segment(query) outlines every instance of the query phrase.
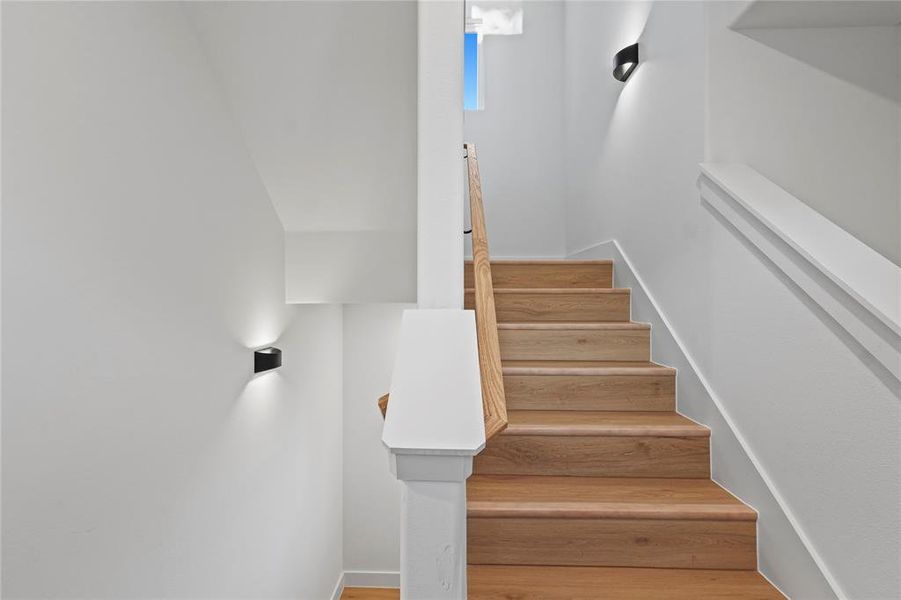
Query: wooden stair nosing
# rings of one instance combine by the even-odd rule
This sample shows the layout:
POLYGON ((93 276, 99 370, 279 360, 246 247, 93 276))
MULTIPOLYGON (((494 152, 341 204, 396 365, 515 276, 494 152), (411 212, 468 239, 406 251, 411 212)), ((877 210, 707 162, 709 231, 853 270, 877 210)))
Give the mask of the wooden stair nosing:
MULTIPOLYGON (((582 287, 582 288, 567 287, 561 288, 533 288, 495 287, 493 290, 495 294, 526 295, 534 295, 538 294, 551 295, 586 295, 593 294, 616 295, 631 295, 631 288, 607 288, 603 287, 593 288, 582 287)), ((471 294, 475 292, 475 288, 464 288, 464 293, 471 294)))
POLYGON ((551 330, 555 331, 608 330, 639 330, 643 331, 651 329, 650 324, 632 321, 614 322, 571 322, 562 321, 558 322, 505 322, 496 324, 499 330, 551 330))
POLYGON ((677 373, 676 369, 649 361, 580 361, 520 360, 503 360, 502 365, 503 375, 533 375, 538 376, 547 375, 604 376, 608 375, 627 376, 640 376, 659 375, 675 377, 677 373))
MULTIPOLYGON (((490 265, 511 265, 518 266, 522 265, 553 266, 575 266, 598 265, 608 265, 613 266, 615 262, 611 259, 525 259, 521 260, 517 259, 491 259, 490 265)), ((470 266, 474 263, 471 259, 466 259, 463 264, 470 266)))
POLYGON ((502 435, 535 436, 590 436, 613 437, 711 437, 709 429, 675 412, 649 411, 588 411, 566 410, 510 410, 508 414, 508 426, 502 435))
POLYGON ((629 502, 638 507, 655 507, 662 514, 677 514, 686 506, 694 507, 691 512, 696 513, 695 507, 706 506, 716 513, 726 512, 741 520, 753 520, 757 518, 757 512, 710 479, 676 479, 663 477, 649 478, 609 477, 577 477, 521 475, 476 475, 471 476, 467 490, 467 500, 483 509, 494 504, 506 506, 515 502, 522 506, 543 506, 558 503, 589 506, 601 511, 606 504, 618 506, 629 502))
POLYGON ((679 521, 686 520, 711 521, 755 521, 758 516, 724 506, 713 506, 701 504, 680 506, 678 510, 661 511, 657 505, 640 505, 628 502, 618 503, 608 503, 594 506, 580 503, 550 502, 533 506, 525 506, 517 502, 490 502, 472 501, 467 507, 467 516, 471 518, 549 518, 572 519, 667 520, 679 521))
POLYGON ((757 520, 756 512, 710 479, 637 478, 491 475, 474 475, 470 480, 467 491, 467 507, 469 516, 535 516, 565 518, 613 518, 660 519, 757 520))

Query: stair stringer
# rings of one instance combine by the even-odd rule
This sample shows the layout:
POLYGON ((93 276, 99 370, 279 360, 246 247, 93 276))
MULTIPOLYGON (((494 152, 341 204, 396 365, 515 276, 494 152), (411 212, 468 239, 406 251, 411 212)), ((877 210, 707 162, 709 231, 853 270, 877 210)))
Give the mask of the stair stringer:
POLYGON ((758 570, 785 595, 796 600, 829 598, 844 600, 848 599, 772 481, 677 334, 673 330, 664 312, 647 290, 641 277, 618 242, 610 239, 569 255, 567 259, 610 259, 615 261, 614 286, 632 289, 632 320, 652 324, 652 360, 677 369, 677 408, 678 412, 710 428, 712 433, 711 442, 712 479, 758 511, 758 570))

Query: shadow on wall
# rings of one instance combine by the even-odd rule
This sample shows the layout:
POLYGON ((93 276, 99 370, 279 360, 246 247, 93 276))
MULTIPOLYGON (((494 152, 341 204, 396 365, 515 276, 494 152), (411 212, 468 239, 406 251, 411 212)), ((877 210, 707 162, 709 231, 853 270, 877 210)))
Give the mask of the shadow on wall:
MULTIPOLYGON (((878 378, 889 392, 901 402, 901 385, 892 372, 876 359, 869 351, 817 302, 812 298, 788 275, 726 218, 706 201, 701 201, 701 207, 725 229, 730 232, 741 245, 758 259, 771 275, 781 282, 821 323, 831 331, 860 362, 878 378)), ((798 264, 811 279, 825 282, 827 287, 834 293, 834 297, 846 311, 856 315, 867 323, 872 330, 883 336, 884 326, 878 323, 874 317, 861 309, 857 301, 848 296, 844 291, 830 286, 828 278, 799 262, 798 264)), ((772 243, 781 247, 789 247, 786 243, 770 232, 761 229, 757 230, 772 243)), ((892 340, 885 337, 885 342, 892 345, 892 340)))
POLYGON ((734 28, 735 31, 755 41, 840 79, 897 103, 901 103, 901 81, 898 76, 898 27, 880 26, 876 27, 807 28, 782 29, 778 28, 734 28))

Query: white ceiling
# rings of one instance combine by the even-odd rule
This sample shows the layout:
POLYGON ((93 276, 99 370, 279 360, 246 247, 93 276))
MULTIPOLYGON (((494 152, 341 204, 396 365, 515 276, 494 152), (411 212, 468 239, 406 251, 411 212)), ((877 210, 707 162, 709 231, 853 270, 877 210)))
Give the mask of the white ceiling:
POLYGON ((878 1, 862 0, 756 0, 733 24, 733 29, 762 28, 798 28, 858 26, 895 26, 901 24, 901 1, 895 0, 878 1))

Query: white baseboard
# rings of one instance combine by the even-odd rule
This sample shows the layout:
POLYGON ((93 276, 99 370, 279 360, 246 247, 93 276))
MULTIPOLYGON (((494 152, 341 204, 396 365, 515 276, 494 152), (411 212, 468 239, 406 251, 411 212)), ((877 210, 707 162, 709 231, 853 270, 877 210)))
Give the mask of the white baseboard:
POLYGON ((611 259, 615 261, 614 276, 616 287, 632 289, 632 320, 652 323, 653 360, 677 369, 677 403, 679 412, 710 428, 712 433, 711 457, 713 462, 713 478, 756 510, 765 527, 758 527, 759 570, 789 597, 845 600, 847 596, 842 590, 754 453, 695 361, 618 242, 612 240, 594 245, 569 255, 569 259, 611 259))
POLYGON ((344 576, 344 582, 346 587, 369 587, 396 588, 400 588, 400 572, 365 571, 345 571, 344 576))
POLYGON ((345 571, 340 575, 334 591, 331 600, 339 600, 344 588, 349 587, 390 588, 400 588, 400 576, 399 572, 384 571, 345 571))
POLYGON ((332 594, 329 600, 340 600, 345 585, 344 582, 344 574, 343 572, 339 574, 337 582, 332 594))

